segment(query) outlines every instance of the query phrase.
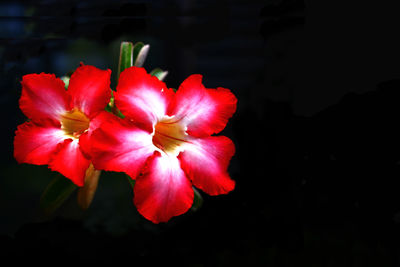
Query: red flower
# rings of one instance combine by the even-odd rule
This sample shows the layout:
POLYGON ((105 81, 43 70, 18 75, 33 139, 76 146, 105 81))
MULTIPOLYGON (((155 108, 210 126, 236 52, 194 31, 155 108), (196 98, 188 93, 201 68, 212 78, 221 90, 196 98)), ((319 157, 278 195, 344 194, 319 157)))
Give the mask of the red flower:
POLYGON ((222 88, 212 89, 207 89, 202 85, 202 75, 192 75, 183 82, 176 93, 166 87, 164 83, 146 73, 143 68, 131 67, 121 73, 115 96, 115 103, 127 118, 121 119, 116 117, 104 123, 93 133, 92 148, 93 163, 96 168, 111 171, 124 172, 137 181, 134 188, 134 202, 139 212, 146 218, 156 223, 168 221, 172 217, 185 213, 192 205, 194 195, 192 184, 210 195, 224 194, 234 189, 235 183, 229 176, 227 169, 229 162, 235 151, 235 147, 231 140, 223 136, 211 136, 211 134, 220 132, 225 126, 228 120, 235 112, 237 100, 230 90, 222 88))
POLYGON ((29 74, 22 77, 22 94, 19 102, 21 110, 30 120, 18 126, 14 142, 14 156, 19 163, 28 163, 38 165, 48 165, 52 170, 57 171, 79 186, 84 186, 85 173, 91 163, 88 154, 89 142, 92 132, 105 117, 112 117, 104 110, 111 96, 110 81, 111 70, 104 71, 88 65, 82 65, 72 74, 67 91, 63 82, 53 74, 29 74))

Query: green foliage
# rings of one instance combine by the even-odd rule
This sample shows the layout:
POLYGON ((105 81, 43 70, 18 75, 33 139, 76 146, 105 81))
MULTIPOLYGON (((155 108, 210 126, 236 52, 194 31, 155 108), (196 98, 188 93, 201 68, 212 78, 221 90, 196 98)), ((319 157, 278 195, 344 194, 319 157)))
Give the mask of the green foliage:
POLYGON ((191 209, 192 211, 196 211, 201 207, 203 203, 203 199, 201 195, 198 191, 198 190, 193 187, 192 187, 194 191, 194 198, 193 203, 191 209))
POLYGON ((135 185, 136 180, 133 180, 130 176, 126 175, 126 177, 132 188, 133 189, 135 185))
POLYGON ((64 76, 62 78, 61 76, 61 80, 64 82, 65 86, 65 89, 68 89, 69 84, 70 76, 64 76))
POLYGON ((59 174, 49 183, 49 184, 42 195, 40 201, 40 206, 46 215, 52 214, 55 211, 63 204, 74 191, 78 187, 68 179, 59 174))
POLYGON ((161 81, 167 76, 168 72, 169 71, 163 71, 163 70, 159 68, 156 68, 149 73, 153 76, 155 76, 161 81))
POLYGON ((131 42, 122 42, 120 48, 120 53, 118 71, 118 77, 119 77, 121 72, 127 68, 133 66, 133 43, 131 42))
POLYGON ((132 57, 133 66, 140 67, 142 67, 144 63, 148 53, 150 46, 148 45, 146 45, 141 42, 137 42, 134 46, 133 50, 132 57))

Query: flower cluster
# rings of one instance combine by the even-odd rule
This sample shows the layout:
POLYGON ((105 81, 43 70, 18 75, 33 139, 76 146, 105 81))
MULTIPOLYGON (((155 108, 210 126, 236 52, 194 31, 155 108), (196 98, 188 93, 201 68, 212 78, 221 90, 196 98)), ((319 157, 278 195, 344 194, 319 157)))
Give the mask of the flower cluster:
POLYGON ((84 186, 86 173, 89 167, 99 170, 123 172, 136 181, 134 188, 134 204, 143 216, 155 223, 164 222, 175 216, 185 213, 192 205, 194 197, 193 186, 211 195, 225 194, 234 189, 236 183, 229 176, 227 169, 229 162, 235 151, 234 143, 226 136, 211 136, 223 130, 236 109, 237 98, 226 88, 208 89, 203 86, 201 75, 190 75, 180 86, 176 92, 168 88, 165 83, 147 73, 143 68, 131 67, 124 70, 120 75, 117 87, 113 93, 115 106, 125 115, 123 119, 105 110, 111 98, 110 80, 111 70, 106 71, 87 65, 82 65, 72 74, 67 90, 63 81, 54 75, 42 73, 25 75, 22 80, 22 92, 19 104, 22 112, 30 119, 18 127, 14 141, 14 155, 18 162, 49 166, 52 170, 57 171, 69 179, 78 186, 84 186))

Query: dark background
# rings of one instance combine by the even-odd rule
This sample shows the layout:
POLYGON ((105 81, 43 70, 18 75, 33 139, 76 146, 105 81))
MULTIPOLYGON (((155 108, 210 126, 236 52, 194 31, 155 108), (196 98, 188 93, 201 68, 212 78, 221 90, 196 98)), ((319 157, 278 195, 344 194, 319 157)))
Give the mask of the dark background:
POLYGON ((400 10, 394 1, 301 1, 297 0, 239 1, 190 0, 184 1, 69 1, 40 0, 36 1, 0 1, 0 104, 1 108, 0 207, 0 260, 26 261, 31 264, 90 263, 128 264, 133 266, 276 266, 400 266, 400 129, 400 43, 399 38, 400 10), (39 208, 40 195, 56 174, 44 166, 18 165, 13 158, 13 136, 17 126, 27 120, 17 106, 21 88, 19 81, 24 74, 46 72, 61 76, 78 66, 79 62, 113 70, 113 88, 118 61, 119 45, 121 40, 142 41, 151 45, 150 52, 144 67, 149 71, 157 66, 170 71, 164 82, 175 89, 190 73, 204 74, 204 83, 208 88, 229 87, 239 100, 237 111, 221 134, 228 136, 235 142, 237 151, 229 167, 230 174, 237 183, 236 189, 228 195, 213 197, 202 194, 205 202, 199 210, 174 218, 169 223, 156 225, 141 217, 133 207, 131 189, 123 174, 103 173, 92 206, 85 212, 78 210, 74 194, 52 217, 44 217, 39 208))

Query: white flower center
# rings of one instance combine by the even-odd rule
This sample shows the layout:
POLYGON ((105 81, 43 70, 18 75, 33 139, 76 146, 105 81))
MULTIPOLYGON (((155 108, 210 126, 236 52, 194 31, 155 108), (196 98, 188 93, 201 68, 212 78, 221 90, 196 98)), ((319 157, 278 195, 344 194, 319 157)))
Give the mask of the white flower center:
POLYGON ((77 109, 73 109, 72 111, 69 111, 63 114, 60 121, 61 123, 61 129, 64 130, 65 134, 72 138, 76 139, 89 128, 90 121, 86 116, 84 113, 77 109))
POLYGON ((166 116, 157 123, 154 128, 152 141, 155 146, 167 154, 177 156, 182 150, 182 146, 187 140, 186 127, 183 125, 173 117, 166 116))

